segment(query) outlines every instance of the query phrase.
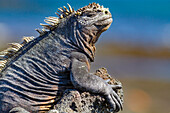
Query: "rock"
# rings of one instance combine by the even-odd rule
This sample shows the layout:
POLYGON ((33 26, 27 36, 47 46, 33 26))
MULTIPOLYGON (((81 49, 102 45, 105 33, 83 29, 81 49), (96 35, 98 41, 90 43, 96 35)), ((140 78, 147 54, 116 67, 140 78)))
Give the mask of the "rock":
MULTIPOLYGON (((63 96, 54 107, 54 109, 49 111, 48 113, 113 113, 113 109, 111 109, 105 100, 104 96, 102 96, 98 94, 92 94, 88 92, 81 92, 77 90, 73 89, 68 89, 62 94, 64 94, 63 96)), ((104 68, 100 68, 100 69, 96 71, 95 75, 96 75, 104 79, 104 80, 108 80, 109 78, 109 84, 114 84, 118 85, 119 83, 121 86, 121 82, 115 79, 114 79, 108 74, 106 69, 104 68)), ((123 103, 123 90, 121 89, 117 89, 116 91, 117 93, 120 97, 123 103)))
POLYGON ((52 110, 47 113, 104 113, 102 112, 107 113, 111 113, 111 109, 108 108, 108 106, 105 101, 104 97, 99 95, 93 94, 88 93, 90 92, 80 92, 74 89, 69 89, 65 91, 63 96, 60 101, 56 104, 54 108, 56 109, 54 110, 52 110))

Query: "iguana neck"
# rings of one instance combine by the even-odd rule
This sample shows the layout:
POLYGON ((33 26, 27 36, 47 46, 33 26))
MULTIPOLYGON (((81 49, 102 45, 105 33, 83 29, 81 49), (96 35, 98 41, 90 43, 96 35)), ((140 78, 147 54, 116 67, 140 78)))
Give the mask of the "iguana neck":
MULTIPOLYGON (((92 43, 94 40, 91 39, 95 39, 97 38, 95 34, 97 33, 94 31, 89 30, 84 28, 85 29, 80 28, 77 23, 76 21, 72 20, 72 21, 68 19, 67 22, 63 22, 64 24, 59 25, 54 31, 58 33, 56 34, 61 34, 63 38, 63 40, 65 40, 75 48, 77 49, 75 50, 85 53, 92 63, 94 60, 95 51, 95 47, 92 43)), ((72 19, 74 18, 69 18, 72 19)))
POLYGON ((95 46, 91 44, 93 37, 95 37, 94 33, 93 32, 88 30, 88 29, 85 31, 86 30, 82 31, 81 29, 77 29, 78 26, 74 26, 72 30, 73 31, 73 35, 71 35, 70 39, 74 41, 71 41, 76 44, 87 56, 90 60, 91 61, 93 62, 94 61, 95 51, 95 46))

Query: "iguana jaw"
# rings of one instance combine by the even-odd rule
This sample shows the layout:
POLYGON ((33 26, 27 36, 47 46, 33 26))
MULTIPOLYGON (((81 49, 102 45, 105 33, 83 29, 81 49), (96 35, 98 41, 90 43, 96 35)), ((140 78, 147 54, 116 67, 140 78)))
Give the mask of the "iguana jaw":
POLYGON ((101 30, 100 31, 101 33, 105 31, 110 27, 113 20, 111 16, 110 18, 106 19, 107 24, 101 26, 101 30))
POLYGON ((111 25, 111 22, 110 24, 103 28, 101 31, 102 32, 106 31, 111 25))
POLYGON ((110 23, 109 25, 108 25, 102 29, 99 33, 97 33, 96 39, 94 43, 96 43, 101 34, 102 33, 108 29, 111 25, 110 23))
POLYGON ((97 37, 93 39, 93 43, 91 44, 95 44, 100 36, 101 34, 102 33, 108 29, 110 27, 113 20, 112 17, 107 18, 109 19, 103 20, 107 22, 107 24, 103 25, 100 27, 98 28, 100 29, 96 36, 97 37))

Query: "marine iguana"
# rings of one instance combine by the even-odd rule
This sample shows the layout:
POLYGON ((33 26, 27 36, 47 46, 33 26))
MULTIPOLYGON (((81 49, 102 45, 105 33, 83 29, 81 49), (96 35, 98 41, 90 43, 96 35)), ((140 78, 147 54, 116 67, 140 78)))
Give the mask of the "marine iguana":
POLYGON ((74 88, 85 91, 88 91, 92 93, 98 93, 105 96, 108 101, 113 108, 117 112, 122 109, 122 103, 119 97, 116 93, 112 88, 120 88, 120 86, 110 85, 100 77, 94 75, 89 72, 90 68, 90 63, 94 61, 95 49, 95 44, 99 37, 101 33, 108 29, 112 22, 112 17, 110 12, 108 8, 105 8, 96 3, 92 3, 76 11, 68 4, 69 10, 64 6, 63 8, 59 8, 58 13, 55 13, 60 17, 47 17, 44 21, 48 24, 40 24, 43 26, 43 30, 37 29, 40 34, 40 36, 36 38, 32 37, 24 37, 22 43, 12 43, 9 48, 5 50, 0 53, 0 65, 1 69, 0 76, 0 112, 5 113, 16 107, 21 107, 30 112, 43 112, 47 111, 52 108, 56 101, 60 97, 62 93, 65 89, 74 88))

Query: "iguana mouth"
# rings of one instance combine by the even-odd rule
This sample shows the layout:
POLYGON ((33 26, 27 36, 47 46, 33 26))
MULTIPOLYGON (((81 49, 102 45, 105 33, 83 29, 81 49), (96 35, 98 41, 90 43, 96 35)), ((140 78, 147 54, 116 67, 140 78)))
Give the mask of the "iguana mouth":
POLYGON ((110 18, 106 18, 97 22, 96 24, 95 22, 95 25, 101 33, 102 32, 103 32, 107 30, 110 26, 113 20, 112 17, 108 17, 110 18))
POLYGON ((112 17, 110 17, 106 19, 100 21, 98 25, 96 22, 96 28, 97 26, 99 31, 97 33, 95 38, 93 38, 92 44, 95 44, 97 41, 102 32, 106 31, 111 25, 112 21, 113 21, 112 17))
POLYGON ((110 18, 109 18, 106 20, 104 20, 108 23, 105 25, 104 24, 104 28, 100 31, 104 32, 105 31, 110 27, 113 20, 111 16, 110 18))

